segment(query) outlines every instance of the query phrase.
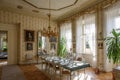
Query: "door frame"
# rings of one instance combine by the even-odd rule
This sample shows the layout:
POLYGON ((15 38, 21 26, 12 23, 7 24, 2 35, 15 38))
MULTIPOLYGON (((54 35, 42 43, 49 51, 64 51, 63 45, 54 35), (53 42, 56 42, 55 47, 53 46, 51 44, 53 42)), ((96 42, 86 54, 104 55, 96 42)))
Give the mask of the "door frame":
MULTIPOLYGON (((18 39, 17 39, 17 54, 16 55, 17 58, 16 58, 16 62, 14 64, 19 64, 20 61, 20 51, 22 50, 20 49, 20 24, 3 24, 3 23, 0 23, 0 30, 2 30, 2 31, 7 31, 7 39, 9 39, 9 36, 8 36, 9 32, 11 29, 17 29, 17 37, 18 39)), ((9 51, 9 41, 7 41, 8 42, 7 45, 8 45, 8 51, 7 52, 8 52, 8 54, 10 53, 8 51, 9 51)), ((9 61, 8 61, 8 65, 11 65, 11 63, 9 63, 9 61)), ((9 58, 9 55, 8 55, 8 58, 9 58)), ((7 60, 8 60, 8 59, 7 60)))

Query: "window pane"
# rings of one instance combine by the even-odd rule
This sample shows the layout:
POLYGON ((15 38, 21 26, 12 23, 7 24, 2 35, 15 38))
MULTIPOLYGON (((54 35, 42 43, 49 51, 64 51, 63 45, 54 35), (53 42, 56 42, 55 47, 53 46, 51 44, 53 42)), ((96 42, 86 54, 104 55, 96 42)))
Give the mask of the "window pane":
POLYGON ((82 29, 83 23, 82 25, 83 21, 81 16, 80 19, 79 17, 76 21, 76 51, 78 54, 83 53, 83 35, 84 37, 82 29))
POLYGON ((85 17, 84 22, 85 20, 84 28, 85 40, 84 49, 84 53, 87 53, 95 55, 96 53, 96 37, 95 33, 96 35, 95 22, 95 14, 91 14, 89 15, 85 15, 85 17))
POLYGON ((66 40, 66 47, 69 52, 71 47, 72 49, 72 35, 71 24, 72 23, 69 22, 61 24, 60 30, 61 32, 60 36, 61 34, 61 39, 63 36, 66 40))
POLYGON ((80 18, 76 20, 76 26, 77 24, 76 29, 76 52, 79 53, 87 53, 95 55, 96 53, 96 37, 95 33, 96 35, 95 22, 95 14, 88 14, 90 15, 85 15, 84 18, 84 20, 81 16, 80 18))
POLYGON ((116 29, 120 29, 120 17, 119 15, 116 19, 115 17, 115 27, 116 29))

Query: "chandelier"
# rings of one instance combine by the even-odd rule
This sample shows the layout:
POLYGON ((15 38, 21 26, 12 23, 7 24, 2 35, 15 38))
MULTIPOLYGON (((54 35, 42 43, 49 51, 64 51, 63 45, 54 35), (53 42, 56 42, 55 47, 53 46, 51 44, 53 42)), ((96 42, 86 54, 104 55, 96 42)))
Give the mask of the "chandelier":
POLYGON ((48 16, 49 20, 49 24, 48 29, 44 28, 43 29, 42 31, 41 29, 41 34, 44 36, 50 37, 54 36, 58 36, 58 32, 56 28, 56 26, 52 31, 51 26, 51 10, 50 5, 51 7, 50 2, 50 0, 49 1, 49 12, 48 16))

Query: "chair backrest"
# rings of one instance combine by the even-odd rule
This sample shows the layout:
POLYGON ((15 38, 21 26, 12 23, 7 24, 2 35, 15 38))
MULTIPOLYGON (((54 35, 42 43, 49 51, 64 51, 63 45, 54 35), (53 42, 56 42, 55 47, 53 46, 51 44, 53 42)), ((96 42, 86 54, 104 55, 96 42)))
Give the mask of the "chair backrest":
POLYGON ((78 56, 77 61, 82 61, 82 59, 83 58, 79 57, 78 56))
POLYGON ((26 54, 26 59, 28 60, 32 60, 33 59, 33 55, 29 53, 26 54))

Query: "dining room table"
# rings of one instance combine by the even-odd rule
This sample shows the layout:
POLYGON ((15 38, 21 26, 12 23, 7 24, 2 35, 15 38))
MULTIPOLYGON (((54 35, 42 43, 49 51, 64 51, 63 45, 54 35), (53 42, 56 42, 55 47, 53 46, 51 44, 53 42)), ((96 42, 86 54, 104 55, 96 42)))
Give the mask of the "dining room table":
POLYGON ((73 71, 77 71, 83 69, 84 71, 84 75, 85 73, 85 68, 90 67, 90 64, 84 61, 70 60, 72 59, 66 58, 62 58, 58 56, 50 56, 46 55, 48 56, 43 56, 41 57, 45 59, 45 61, 54 62, 54 64, 57 64, 55 65, 60 64, 62 68, 63 67, 65 69, 69 70, 70 72, 70 80, 73 80, 71 79, 72 73, 73 71))

